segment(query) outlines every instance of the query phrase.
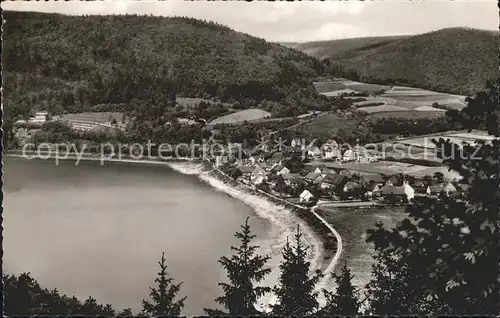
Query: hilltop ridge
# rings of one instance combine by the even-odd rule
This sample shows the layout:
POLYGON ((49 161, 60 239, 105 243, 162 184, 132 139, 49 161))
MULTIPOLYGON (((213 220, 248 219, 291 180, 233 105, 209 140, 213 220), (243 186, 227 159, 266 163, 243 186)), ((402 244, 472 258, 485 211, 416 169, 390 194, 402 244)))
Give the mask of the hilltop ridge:
POLYGON ((484 88, 486 80, 497 77, 498 61, 498 32, 461 27, 453 27, 418 35, 406 36, 358 38, 294 44, 294 48, 319 58, 328 58, 344 67, 356 70, 360 76, 373 82, 410 85, 428 89, 459 94, 471 94, 484 88))

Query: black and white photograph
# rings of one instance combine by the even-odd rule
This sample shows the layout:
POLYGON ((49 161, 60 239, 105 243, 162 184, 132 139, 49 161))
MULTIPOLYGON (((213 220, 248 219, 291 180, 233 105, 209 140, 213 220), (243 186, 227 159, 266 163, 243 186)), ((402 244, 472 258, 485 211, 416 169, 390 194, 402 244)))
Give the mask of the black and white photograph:
POLYGON ((107 0, 103 1, 2 1, 2 156, 2 307, 4 316, 195 317, 224 316, 228 317, 271 316, 275 317, 500 315, 500 194, 499 7, 496 1, 160 1, 107 0))

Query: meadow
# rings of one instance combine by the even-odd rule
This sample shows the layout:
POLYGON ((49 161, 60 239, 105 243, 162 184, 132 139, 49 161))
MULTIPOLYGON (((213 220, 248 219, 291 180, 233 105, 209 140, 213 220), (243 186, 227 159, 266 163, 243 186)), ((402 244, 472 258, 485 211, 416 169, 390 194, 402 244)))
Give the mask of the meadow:
POLYGON ((85 112, 81 113, 73 113, 62 115, 60 119, 67 121, 85 121, 103 124, 109 124, 114 118, 119 123, 121 123, 123 119, 123 113, 119 112, 85 112))
MULTIPOLYGON (((394 86, 389 86, 357 82, 338 79, 338 80, 327 82, 315 82, 314 84, 318 93, 331 97, 354 93, 369 93, 369 96, 363 97, 365 101, 354 103, 360 111, 365 112, 370 115, 382 113, 382 117, 395 116, 409 118, 418 118, 424 116, 445 116, 445 110, 432 107, 432 104, 436 102, 442 105, 460 110, 465 107, 465 96, 441 93, 412 87, 394 86), (383 105, 367 108, 362 106, 368 103, 385 103, 383 105), (428 113, 425 115, 418 115, 419 112, 428 113), (379 93, 383 90, 383 93, 375 96, 374 93, 379 93)), ((347 95, 346 98, 354 98, 347 95)))
POLYGON ((247 109, 239 111, 234 113, 219 117, 215 119, 209 123, 210 125, 221 124, 231 124, 240 123, 246 121, 256 121, 264 119, 271 117, 271 113, 260 109, 247 109))

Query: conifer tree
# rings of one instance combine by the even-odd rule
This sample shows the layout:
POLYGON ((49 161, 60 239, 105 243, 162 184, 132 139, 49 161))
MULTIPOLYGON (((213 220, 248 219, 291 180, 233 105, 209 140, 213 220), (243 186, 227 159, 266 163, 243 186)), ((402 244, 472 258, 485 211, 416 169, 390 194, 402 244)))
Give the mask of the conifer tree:
POLYGON ((319 292, 315 291, 315 287, 322 275, 319 270, 311 277, 309 276, 310 264, 307 260, 307 253, 308 247, 304 246, 301 240, 302 235, 298 226, 295 236, 295 246, 291 245, 288 239, 283 251, 283 260, 279 267, 281 272, 278 285, 274 287, 273 291, 278 299, 278 303, 273 306, 273 313, 282 316, 307 316, 315 313, 318 308, 319 304, 317 299, 319 292))
POLYGON ((230 258, 223 256, 219 261, 226 271, 228 277, 229 283, 219 283, 223 290, 224 295, 216 298, 216 302, 223 306, 227 311, 226 313, 220 310, 204 309, 208 315, 218 315, 241 316, 255 315, 259 313, 255 308, 256 301, 263 295, 271 291, 270 287, 257 287, 253 285, 261 281, 272 271, 264 266, 270 257, 256 254, 256 251, 260 246, 250 244, 255 237, 252 233, 247 218, 244 225, 241 226, 241 232, 236 232, 235 237, 239 239, 241 243, 239 247, 231 246, 231 250, 235 252, 230 258))
POLYGON ((151 288, 150 296, 152 299, 151 303, 145 300, 144 299, 142 304, 144 312, 151 315, 179 316, 182 308, 183 308, 186 297, 176 301, 175 299, 182 283, 174 284, 173 279, 168 275, 165 255, 163 252, 160 262, 159 260, 160 270, 158 277, 154 280, 157 284, 157 288, 151 288))
POLYGON ((347 266, 347 262, 345 262, 340 275, 332 273, 332 277, 336 282, 337 288, 335 292, 330 292, 324 289, 322 290, 327 301, 325 306, 321 311, 321 315, 328 316, 340 315, 341 316, 355 316, 359 314, 360 306, 360 302, 358 298, 358 291, 352 283, 353 276, 347 266))
MULTIPOLYGON (((468 188, 462 198, 458 199, 442 196, 438 199, 425 198, 408 207, 409 217, 391 230, 384 229, 379 223, 376 229, 369 231, 368 241, 375 243, 376 261, 374 267, 375 278, 368 286, 368 295, 372 313, 382 315, 388 313, 395 314, 453 314, 457 315, 478 314, 494 314, 500 312, 500 252, 500 143, 498 139, 487 143, 483 142, 461 147, 442 139, 435 141, 444 163, 463 177, 460 182, 468 188), (403 313, 394 311, 395 304, 409 311, 403 313)), ((489 82, 485 92, 478 93, 474 98, 467 98, 468 106, 461 111, 448 112, 451 118, 469 129, 478 128, 488 130, 489 134, 496 137, 500 136, 498 97, 498 83, 489 82)))

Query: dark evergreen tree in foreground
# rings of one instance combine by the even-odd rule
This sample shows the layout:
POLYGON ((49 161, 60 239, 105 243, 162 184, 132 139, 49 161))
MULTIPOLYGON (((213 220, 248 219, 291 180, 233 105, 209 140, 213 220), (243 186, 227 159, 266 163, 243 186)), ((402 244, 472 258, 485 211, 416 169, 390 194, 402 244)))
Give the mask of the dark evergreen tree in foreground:
POLYGON ((295 246, 292 246, 288 240, 283 251, 283 260, 280 266, 281 273, 278 285, 274 287, 273 291, 278 299, 278 303, 273 306, 273 314, 281 316, 305 316, 314 314, 318 308, 319 304, 317 299, 319 292, 315 291, 315 287, 319 280, 323 276, 319 270, 311 277, 309 276, 310 262, 307 261, 307 253, 308 247, 304 246, 301 240, 302 235, 298 226, 295 236, 295 246))
MULTIPOLYGON (((435 141, 439 153, 451 170, 458 172, 463 178, 460 182, 469 188, 462 200, 442 196, 439 200, 425 198, 408 207, 409 217, 391 230, 384 229, 381 224, 369 231, 368 241, 375 243, 376 261, 373 268, 374 278, 368 285, 368 297, 372 313, 379 315, 390 314, 425 314, 429 315, 442 314, 468 315, 475 314, 499 314, 500 308, 500 140, 461 147, 442 139, 435 141)), ((470 129, 476 128, 487 129, 490 135, 500 137, 498 94, 498 83, 489 82, 487 91, 479 93, 473 98, 467 99, 468 106, 461 111, 451 111, 447 114, 455 121, 470 129)))
POLYGON ((165 255, 163 252, 160 262, 159 260, 160 270, 158 277, 154 280, 157 284, 157 288, 150 288, 151 290, 150 295, 153 301, 149 302, 144 299, 142 304, 143 310, 146 314, 154 315, 179 316, 182 308, 183 308, 186 297, 176 301, 175 299, 180 289, 182 283, 174 284, 173 279, 168 275, 165 255))
POLYGON ((326 306, 322 308, 319 314, 323 316, 332 316, 336 315, 341 316, 355 316, 359 314, 360 306, 360 302, 358 296, 358 291, 352 283, 353 276, 347 266, 347 262, 345 262, 340 276, 332 272, 332 277, 336 282, 337 288, 335 292, 330 292, 326 290, 323 290, 326 300, 326 306))
POLYGON ((111 305, 99 305, 94 298, 90 297, 83 303, 75 297, 71 297, 59 293, 58 289, 49 290, 41 288, 37 281, 31 277, 29 273, 23 273, 18 276, 14 275, 3 275, 4 316, 25 316, 38 315, 55 316, 59 315, 64 316, 84 315, 93 316, 114 316, 115 312, 111 305))
POLYGON ((256 301, 264 294, 272 290, 268 287, 257 287, 253 285, 261 281, 272 271, 264 266, 270 257, 256 254, 256 251, 260 246, 250 244, 255 237, 252 233, 247 218, 244 225, 241 226, 241 232, 236 232, 235 236, 241 241, 241 245, 237 247, 231 245, 231 250, 235 252, 230 258, 224 256, 218 261, 227 272, 229 283, 219 283, 223 290, 224 295, 216 298, 216 302, 223 306, 227 311, 226 313, 220 310, 204 309, 208 315, 248 316, 260 314, 255 308, 256 301))

